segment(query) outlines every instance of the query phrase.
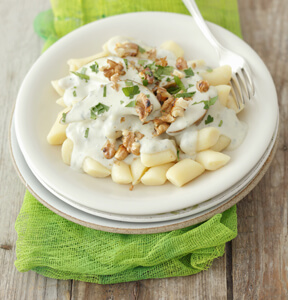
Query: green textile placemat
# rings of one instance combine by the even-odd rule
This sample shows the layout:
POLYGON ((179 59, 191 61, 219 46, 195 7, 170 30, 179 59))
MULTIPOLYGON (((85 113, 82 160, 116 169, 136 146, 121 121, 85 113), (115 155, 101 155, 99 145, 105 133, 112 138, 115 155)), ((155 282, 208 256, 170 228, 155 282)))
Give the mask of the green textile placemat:
MULTIPOLYGON (((197 273, 210 267, 214 259, 223 255, 225 250, 225 243, 231 240, 237 236, 237 222, 236 205, 221 214, 216 215, 206 222, 186 228, 165 233, 138 235, 116 234, 95 230, 78 225, 59 216, 42 205, 27 191, 24 200, 23 204, 15 225, 18 236, 16 247, 17 259, 14 264, 21 273, 32 270, 42 275, 53 278, 66 280, 70 279, 96 283, 107 284, 132 281, 153 278, 160 278, 191 275, 197 273)), ((180 0, 81 0, 51 0, 53 11, 49 10, 41 13, 37 16, 34 23, 35 31, 46 40, 44 50, 64 35, 78 27, 95 20, 112 15, 128 12, 153 10, 158 11, 168 11, 189 14, 180 0)), ((198 0, 198 5, 205 19, 220 25, 241 36, 237 4, 237 0, 198 0)))

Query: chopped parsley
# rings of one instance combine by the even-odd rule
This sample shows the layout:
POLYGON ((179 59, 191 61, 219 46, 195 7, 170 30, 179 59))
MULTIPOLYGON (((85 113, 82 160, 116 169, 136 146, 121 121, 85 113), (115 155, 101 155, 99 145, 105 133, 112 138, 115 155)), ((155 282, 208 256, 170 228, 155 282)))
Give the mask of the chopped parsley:
POLYGON ((95 62, 94 65, 91 65, 90 68, 92 71, 93 72, 98 73, 99 71, 99 66, 97 62, 95 62))
POLYGON ((221 127, 223 123, 223 120, 220 120, 219 125, 218 123, 218 127, 221 127))
POLYGON ((136 105, 136 100, 134 100, 130 102, 124 107, 135 107, 136 105))
POLYGON ((148 84, 148 80, 146 79, 145 78, 142 82, 144 86, 147 86, 148 84))
POLYGON ((138 64, 142 66, 144 66, 144 64, 148 61, 146 60, 138 60, 138 64))
POLYGON ((85 68, 84 66, 81 70, 81 74, 85 74, 87 70, 86 66, 85 68))
POLYGON ((126 69, 128 69, 128 60, 125 58, 123 59, 126 66, 126 69))
POLYGON ((106 84, 103 88, 103 97, 106 97, 107 92, 107 88, 106 84))
POLYGON ((123 104, 125 102, 122 100, 120 100, 120 104, 123 104))
POLYGON ((177 86, 170 86, 172 87, 168 87, 167 90, 170 94, 175 94, 179 92, 180 92, 181 89, 177 86))
POLYGON ((177 161, 181 160, 180 159, 180 151, 181 150, 177 149, 177 161))
POLYGON ((185 93, 187 90, 181 80, 178 76, 174 76, 174 80, 177 85, 180 89, 181 91, 182 89, 185 93))
POLYGON ((150 95, 148 94, 145 95, 147 96, 145 97, 150 98, 150 95))
POLYGON ((81 79, 86 81, 86 82, 91 78, 89 76, 83 73, 75 72, 72 71, 73 74, 77 76, 81 79))
POLYGON ((162 76, 167 76, 171 75, 172 71, 173 73, 174 68, 171 66, 165 66, 165 67, 157 65, 157 69, 154 72, 154 77, 158 80, 160 80, 164 77, 162 76))
POLYGON ((194 97, 193 96, 196 92, 195 91, 193 92, 179 93, 174 96, 177 98, 181 98, 179 97, 188 98, 194 97))
POLYGON ((89 132, 89 128, 86 128, 84 137, 87 138, 88 138, 89 132))
POLYGON ((66 121, 66 117, 67 113, 62 113, 62 118, 61 120, 64 124, 66 121))
POLYGON ((188 84, 189 88, 194 86, 194 84, 188 84))
POLYGON ((191 70, 191 66, 190 68, 184 70, 185 75, 186 73, 186 78, 193 76, 194 76, 194 73, 192 69, 191 70))
POLYGON ((204 103, 204 109, 208 110, 210 106, 214 105, 218 98, 218 96, 215 96, 215 97, 208 99, 210 100, 205 100, 198 102, 193 103, 193 105, 201 103, 204 103))
POLYGON ((205 121, 205 125, 206 125, 213 122, 214 120, 214 118, 210 115, 208 115, 207 119, 205 121))
POLYGON ((147 51, 139 45, 138 44, 138 49, 140 53, 144 53, 147 51))
POLYGON ((98 115, 103 114, 103 113, 108 111, 110 108, 110 107, 105 105, 101 103, 99 103, 93 107, 90 108, 91 116, 90 114, 91 119, 96 119, 98 115))
POLYGON ((169 82, 171 81, 171 78, 169 77, 167 77, 166 81, 169 82))
POLYGON ((130 86, 122 88, 122 90, 125 95, 126 96, 130 98, 131 99, 136 95, 140 93, 140 91, 139 86, 135 85, 133 86, 130 87, 130 86))
POLYGON ((213 72, 213 69, 209 67, 205 70, 208 72, 213 72))
POLYGON ((125 85, 128 86, 133 86, 133 82, 129 80, 125 80, 125 85))
POLYGON ((76 91, 74 89, 73 94, 73 96, 76 97, 77 95, 76 91))

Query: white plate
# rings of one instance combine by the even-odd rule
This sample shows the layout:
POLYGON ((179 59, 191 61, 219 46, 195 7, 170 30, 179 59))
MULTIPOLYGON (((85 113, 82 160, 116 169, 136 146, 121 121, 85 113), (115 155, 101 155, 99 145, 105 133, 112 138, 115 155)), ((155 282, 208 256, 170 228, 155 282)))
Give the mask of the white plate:
MULTIPOLYGON (((53 194, 48 191, 37 179, 31 171, 23 156, 17 141, 14 123, 12 121, 9 135, 11 154, 18 174, 28 189, 42 204, 59 215, 78 224, 88 227, 104 231, 129 234, 142 234, 164 232, 182 228, 202 222, 216 214, 224 211, 243 198, 254 186, 246 187, 242 194, 213 206, 212 205, 207 209, 189 216, 184 217, 175 212, 178 218, 177 220, 168 220, 155 223, 153 219, 148 222, 124 222, 120 220, 111 220, 87 213, 82 208, 78 209, 72 203, 72 206, 62 201, 53 194)), ((266 156, 257 164, 257 171, 263 173, 257 178, 257 182, 254 185, 260 180, 268 168, 272 158, 275 153, 275 141, 277 137, 278 126, 273 138, 266 152, 266 156), (261 164, 262 168, 258 168, 261 164)), ((212 202, 212 200, 207 200, 207 204, 212 202)), ((198 205, 201 206, 205 205, 205 203, 198 205)), ((250 179, 256 180, 252 176, 250 179)))
POLYGON ((152 45, 158 45, 164 41, 173 39, 182 46, 186 53, 186 58, 204 58, 211 67, 217 66, 217 60, 214 51, 199 31, 191 17, 178 14, 151 12, 145 13, 133 13, 112 17, 89 24, 78 29, 61 39, 45 52, 36 62, 27 75, 18 94, 15 110, 15 121, 17 138, 22 152, 31 170, 40 177, 42 181, 63 197, 90 208, 116 214, 135 215, 148 215, 168 212, 182 209, 201 203, 218 195, 234 185, 251 171, 264 154, 272 138, 277 121, 278 108, 276 91, 271 77, 266 67, 260 58, 245 42, 226 30, 214 24, 208 24, 216 37, 228 48, 239 53, 247 59, 251 67, 256 88, 256 96, 254 100, 248 103, 240 118, 250 126, 246 139, 240 147, 229 154, 231 158, 230 163, 222 169, 205 174, 180 189, 170 184, 158 187, 149 187, 137 185, 132 192, 125 186, 114 184, 110 178, 100 179, 95 179, 84 174, 73 171, 61 162, 60 147, 51 146, 47 144, 46 137, 59 109, 55 104, 57 97, 50 85, 50 81, 65 76, 67 72, 66 62, 69 58, 87 56, 100 51, 103 43, 114 35, 126 35, 139 38, 152 45))

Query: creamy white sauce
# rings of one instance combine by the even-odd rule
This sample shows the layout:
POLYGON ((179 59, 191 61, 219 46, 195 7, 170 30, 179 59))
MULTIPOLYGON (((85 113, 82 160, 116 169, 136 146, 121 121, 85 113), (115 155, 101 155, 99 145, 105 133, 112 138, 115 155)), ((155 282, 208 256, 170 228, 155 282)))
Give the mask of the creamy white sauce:
MULTIPOLYGON (((76 73, 86 74, 90 80, 83 79, 72 73, 59 81, 60 87, 65 90, 63 98, 66 105, 72 107, 66 116, 66 121, 69 125, 66 131, 67 137, 72 140, 74 146, 71 159, 71 167, 78 170, 82 170, 83 161, 87 156, 92 158, 108 168, 112 167, 114 159, 106 159, 103 154, 102 149, 108 139, 116 144, 116 150, 122 142, 117 133, 127 130, 134 132, 139 131, 145 136, 140 140, 140 153, 155 153, 170 149, 176 154, 178 146, 180 147, 180 159, 195 158, 198 130, 205 127, 210 126, 218 128, 220 132, 232 139, 228 150, 234 149, 240 145, 245 137, 247 130, 247 125, 239 121, 234 111, 222 106, 218 100, 213 106, 212 104, 206 114, 203 101, 207 101, 217 95, 216 89, 212 86, 206 93, 200 93, 196 88, 196 82, 202 79, 199 74, 205 67, 193 69, 194 76, 186 77, 184 72, 177 70, 184 76, 181 80, 186 88, 188 93, 195 92, 185 112, 183 117, 179 117, 171 124, 166 133, 156 137, 153 135, 154 129, 153 121, 146 124, 141 122, 134 106, 129 104, 136 100, 139 93, 129 98, 123 93, 123 88, 127 87, 126 79, 132 80, 134 85, 138 86, 140 92, 148 95, 150 101, 153 106, 152 112, 145 121, 149 121, 161 115, 159 102, 151 90, 154 85, 149 85, 149 89, 142 85, 142 80, 137 70, 141 62, 143 65, 143 58, 129 57, 125 59, 114 56, 110 56, 97 59, 79 69, 76 73), (113 83, 105 76, 101 68, 108 66, 107 59, 120 63, 124 66, 125 75, 120 76, 118 91, 113 87, 113 83), (91 108, 104 105, 105 109, 98 116, 97 109, 94 113, 95 119, 91 119, 91 108), (213 122, 205 124, 208 115, 213 116, 213 122), (93 71, 93 65, 96 61, 98 73, 93 71), (204 116, 203 121, 198 120, 204 116), (198 125, 193 124, 197 121, 198 125)), ((114 37, 104 45, 109 52, 116 56, 115 48, 116 44, 126 41, 132 41, 146 49, 152 49, 139 41, 124 37, 114 37)), ((176 58, 174 54, 164 49, 157 49, 157 58, 166 57, 170 66, 176 67, 176 58)), ((166 85, 169 81, 173 81, 174 77, 169 75, 164 75, 159 86, 166 85)), ((135 156, 131 153, 124 161, 130 164, 135 156)), ((153 61, 145 59, 145 65, 153 63, 153 61)))

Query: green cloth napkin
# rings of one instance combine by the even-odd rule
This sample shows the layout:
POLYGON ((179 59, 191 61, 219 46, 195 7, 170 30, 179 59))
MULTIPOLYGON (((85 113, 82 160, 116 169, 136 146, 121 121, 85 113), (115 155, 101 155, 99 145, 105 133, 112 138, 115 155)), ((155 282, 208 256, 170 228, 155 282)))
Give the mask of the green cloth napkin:
MULTIPOLYGON (((225 243, 231 240, 237 236, 237 222, 236 205, 220 215, 216 215, 204 223, 165 233, 138 235, 117 234, 104 232, 84 227, 69 221, 57 215, 38 202, 30 193, 26 192, 23 204, 15 226, 18 236, 16 247, 17 259, 14 263, 20 272, 32 270, 42 275, 53 278, 66 280, 70 279, 105 284, 124 282, 153 278, 160 278, 191 275, 209 268, 214 259, 223 255, 225 250, 225 243)), ((64 35, 78 27, 95 20, 112 15, 127 12, 152 10, 188 13, 181 0, 66 0, 51 0, 53 10, 42 12, 35 19, 34 26, 37 33, 46 40, 44 50, 64 35)), ((241 36, 237 4, 237 0, 198 0, 198 6, 206 19, 220 25, 241 36)))

